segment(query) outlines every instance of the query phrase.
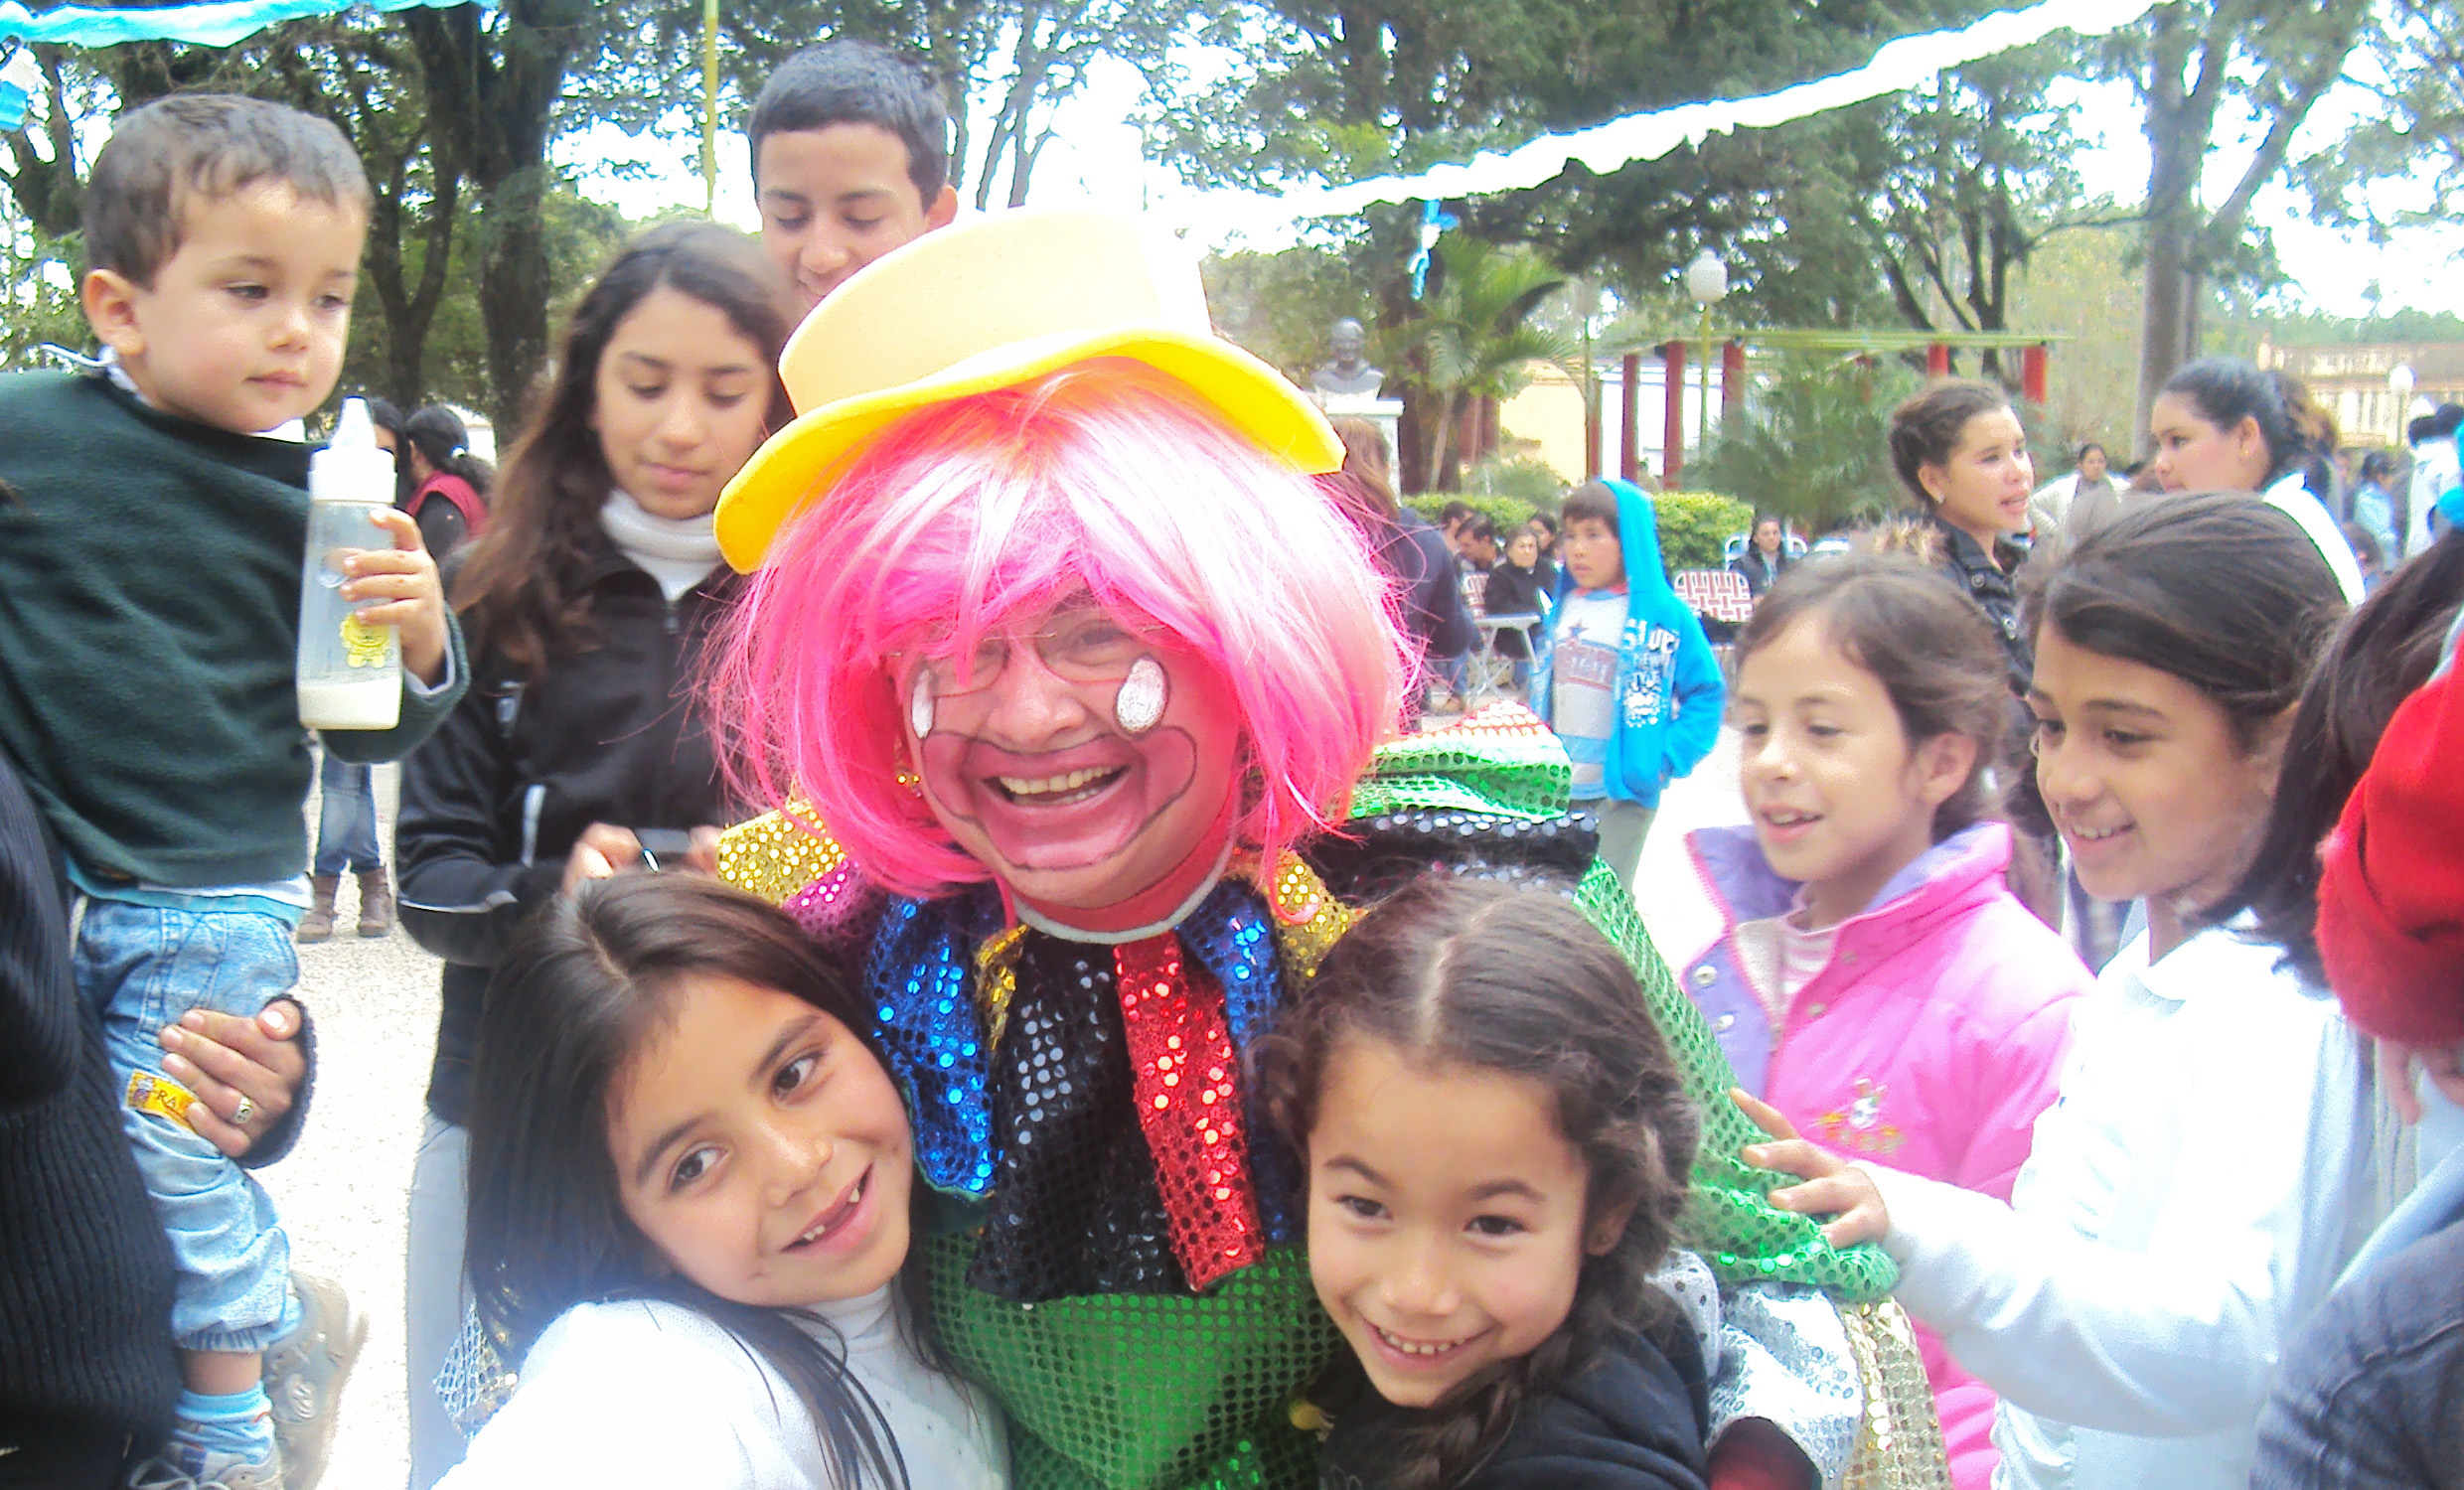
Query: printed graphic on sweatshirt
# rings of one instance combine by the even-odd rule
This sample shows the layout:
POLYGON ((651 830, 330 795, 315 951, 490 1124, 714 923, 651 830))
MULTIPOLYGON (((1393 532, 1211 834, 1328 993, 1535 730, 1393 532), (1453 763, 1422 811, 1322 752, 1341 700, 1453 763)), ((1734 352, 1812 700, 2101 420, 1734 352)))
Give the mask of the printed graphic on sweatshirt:
POLYGON ((1617 628, 1622 622, 1624 596, 1613 594, 1610 605, 1587 604, 1578 612, 1579 601, 1570 601, 1554 645, 1550 725, 1562 740, 1572 764, 1571 793, 1577 799, 1599 798, 1605 791, 1605 767, 1609 740, 1617 724, 1613 695, 1617 666, 1617 628), (1598 611, 1610 611, 1612 624, 1605 627, 1599 624, 1598 611))
POLYGON ((1814 1130, 1825 1140, 1837 1146, 1878 1155, 1889 1155, 1901 1147, 1906 1139, 1903 1130, 1883 1118, 1882 1102, 1888 1088, 1861 1077, 1855 1080, 1856 1100, 1815 1119, 1814 1130))
POLYGON ((1658 723, 1666 714, 1673 689, 1679 639, 1675 631, 1656 626, 1644 628, 1645 637, 1638 660, 1623 698, 1622 716, 1626 728, 1658 723))

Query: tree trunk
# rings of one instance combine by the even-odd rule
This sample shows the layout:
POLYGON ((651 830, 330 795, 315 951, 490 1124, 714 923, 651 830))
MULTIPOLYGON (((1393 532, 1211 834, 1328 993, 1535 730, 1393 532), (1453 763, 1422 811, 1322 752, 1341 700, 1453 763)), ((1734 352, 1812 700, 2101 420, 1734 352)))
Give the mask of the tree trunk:
POLYGON ((520 170, 479 192, 483 225, 480 247, 480 307, 487 334, 487 360, 492 393, 490 415, 499 431, 520 429, 534 385, 546 360, 547 307, 552 289, 541 222, 548 172, 542 164, 520 170))

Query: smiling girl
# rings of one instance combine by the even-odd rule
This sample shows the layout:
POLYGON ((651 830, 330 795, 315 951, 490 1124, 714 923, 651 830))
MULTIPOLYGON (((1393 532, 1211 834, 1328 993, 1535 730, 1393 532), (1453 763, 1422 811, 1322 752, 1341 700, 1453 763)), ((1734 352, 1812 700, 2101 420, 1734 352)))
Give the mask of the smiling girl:
MULTIPOLYGON (((2054 1101, 2074 1000, 2092 985, 2087 969, 2006 887, 2012 840, 1987 774, 2000 753, 2009 706, 2001 650, 1976 612, 1910 559, 1850 554, 1790 572, 1771 589, 1737 644, 1728 718, 1741 737, 1740 784, 1751 825, 1697 830, 1686 841, 1727 929, 1684 979, 1742 1082, 1828 1150, 2008 1200, 2038 1117, 2054 1101)), ((1994 1397, 1951 1363, 1937 1336, 1919 1334, 1958 1487, 1982 1490, 1992 1475, 1994 1397)))
POLYGON ((644 862, 642 830, 713 839, 726 812, 701 712, 688 701, 705 641, 742 581, 721 562, 710 517, 726 481, 746 462, 775 418, 780 391, 771 367, 787 332, 786 290, 749 239, 711 224, 671 223, 629 243, 576 305, 557 362, 557 376, 504 470, 489 530, 458 554, 450 590, 470 640, 474 686, 437 734, 404 765, 397 840, 403 924, 423 948, 445 960, 437 1043, 410 1205, 406 1304, 413 1490, 423 1490, 458 1457, 462 1440, 431 1386, 463 1316, 460 1276, 463 1157, 473 1042, 488 978, 520 922, 562 887, 644 862))
POLYGON ((692 1485, 703 1490, 997 1490, 1008 1482, 1001 1419, 987 1398, 928 1363, 899 1280, 909 1250, 914 1144, 897 1090, 864 1036, 867 1010, 786 915, 738 892, 693 877, 634 877, 591 885, 552 906, 509 957, 484 1020, 472 1127, 469 1274, 484 1320, 513 1345, 523 1384, 443 1483, 457 1490, 580 1483, 608 1490, 692 1485))
MULTIPOLYGON (((1898 1295, 1914 1317, 1938 1331, 1958 1363, 2000 1394, 2001 1484, 2222 1490, 2248 1482, 2254 1421, 2284 1341, 2321 1300, 2376 1215, 2375 1093, 2363 1048, 2332 1005, 2281 965, 2281 951, 2206 919, 2250 862, 2267 820, 2286 731, 2306 677, 2342 611, 2334 578, 2304 532, 2282 513, 2244 496, 2200 496, 2137 509, 2083 541, 2052 576, 2039 605, 2034 688, 2040 784, 2083 882, 2100 899, 2146 901, 2149 931, 2115 956, 2079 1011, 2059 1103, 2041 1119, 2010 1204, 1863 1162, 1852 1166, 1793 1137, 1747 1152, 1812 1181, 1772 1197, 1789 1210, 1833 1215, 1832 1240, 1880 1239, 1903 1270, 1898 1295)), ((1751 1105, 1774 1134, 1788 1131, 1776 1113, 1751 1105)))
POLYGON ((1309 1270, 1317 1295, 1351 1349, 1316 1394, 1335 1416, 1320 1461, 1320 1483, 1341 1490, 1488 1490, 1580 1486, 1595 1490, 1701 1490, 1710 1424, 1704 1354, 1684 1314, 1646 1280, 1668 1258, 1697 1142, 1698 1118, 1624 961, 1563 896, 1544 890, 1430 877, 1395 894, 1342 940, 1261 1053, 1262 1095, 1307 1165, 1309 1270))

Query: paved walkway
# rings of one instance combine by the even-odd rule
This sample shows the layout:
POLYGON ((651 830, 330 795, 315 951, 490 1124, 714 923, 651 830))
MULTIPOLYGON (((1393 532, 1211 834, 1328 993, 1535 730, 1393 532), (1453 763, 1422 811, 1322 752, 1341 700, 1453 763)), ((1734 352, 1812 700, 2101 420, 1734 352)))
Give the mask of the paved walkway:
MULTIPOLYGON (((385 940, 356 938, 356 887, 346 882, 336 940, 301 950, 303 993, 316 1019, 319 1041, 318 1085, 307 1132, 290 1158, 262 1175, 290 1231, 299 1264, 341 1278, 373 1322, 369 1345, 345 1396, 342 1423, 325 1485, 332 1490, 387 1490, 404 1482, 406 1451, 402 1267, 405 1209, 437 1014, 438 964, 398 930, 385 940)), ((1717 926, 1682 848, 1682 834, 1694 826, 1742 820, 1735 789, 1734 736, 1724 734, 1721 749, 1692 778, 1671 788, 1645 849, 1640 874, 1643 918, 1671 963, 1681 963, 1707 945, 1717 926)), ((393 768, 378 768, 381 838, 389 844, 396 780, 393 768)))

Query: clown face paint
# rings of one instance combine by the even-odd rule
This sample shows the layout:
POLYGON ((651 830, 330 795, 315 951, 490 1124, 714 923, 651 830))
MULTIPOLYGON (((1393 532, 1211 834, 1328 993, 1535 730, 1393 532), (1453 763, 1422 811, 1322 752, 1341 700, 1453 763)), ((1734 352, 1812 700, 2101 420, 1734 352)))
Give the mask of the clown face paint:
POLYGON ((1213 867, 1235 789, 1239 754, 1238 707, 1226 680, 1158 626, 1127 626, 1089 600, 1056 607, 1039 625, 985 639, 971 659, 923 657, 899 679, 912 754, 929 808, 962 848, 982 860, 1011 891, 1047 915, 1097 931, 1139 922, 1115 913, 1161 898, 1164 911, 1213 867))

